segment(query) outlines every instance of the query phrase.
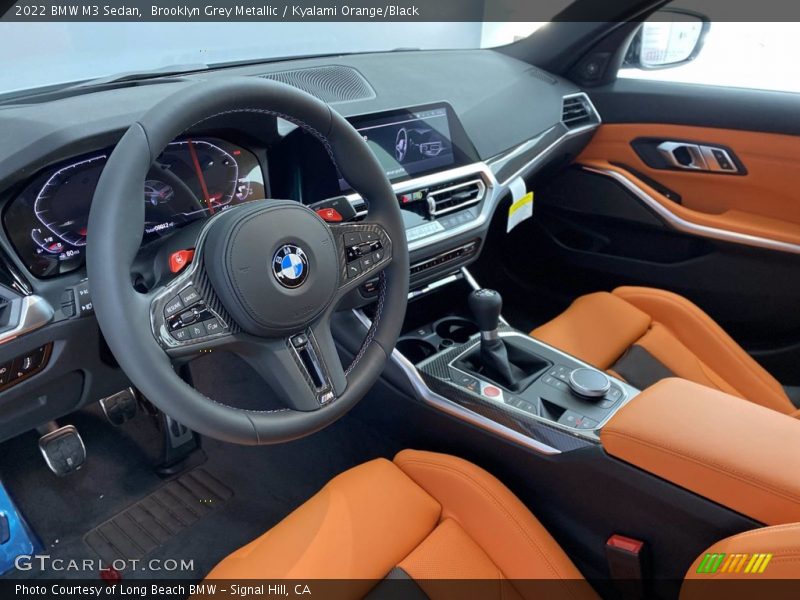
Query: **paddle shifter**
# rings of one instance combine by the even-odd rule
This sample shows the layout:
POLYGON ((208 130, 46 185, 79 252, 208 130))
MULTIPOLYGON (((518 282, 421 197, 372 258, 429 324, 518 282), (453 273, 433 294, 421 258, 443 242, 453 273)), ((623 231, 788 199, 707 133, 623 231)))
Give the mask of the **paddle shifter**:
POLYGON ((511 387, 526 378, 526 373, 509 360, 508 350, 505 343, 499 336, 497 331, 502 307, 502 298, 499 292, 488 289, 479 289, 471 293, 467 301, 481 332, 481 340, 479 361, 482 374, 507 387, 511 387))

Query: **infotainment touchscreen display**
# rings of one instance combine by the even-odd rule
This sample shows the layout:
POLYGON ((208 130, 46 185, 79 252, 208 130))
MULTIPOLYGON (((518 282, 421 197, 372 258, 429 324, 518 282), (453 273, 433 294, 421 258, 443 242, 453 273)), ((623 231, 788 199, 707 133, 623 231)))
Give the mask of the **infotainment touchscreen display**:
MULTIPOLYGON (((471 162, 471 156, 474 152, 448 104, 439 104, 350 118, 351 122, 367 142, 383 167, 388 178, 395 181, 457 166, 471 162)), ((345 180, 340 180, 340 186, 344 191, 349 187, 345 180)))

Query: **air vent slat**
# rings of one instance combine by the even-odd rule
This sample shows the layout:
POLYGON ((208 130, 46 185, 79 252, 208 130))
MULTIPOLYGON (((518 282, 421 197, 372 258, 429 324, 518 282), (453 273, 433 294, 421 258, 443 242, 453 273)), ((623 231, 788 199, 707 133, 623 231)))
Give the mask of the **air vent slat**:
POLYGON ((562 121, 569 130, 583 125, 599 122, 595 111, 587 97, 583 94, 580 95, 567 97, 563 99, 562 110, 562 121))
POLYGON ((430 214, 437 216, 460 210, 479 203, 482 199, 484 195, 486 187, 483 181, 479 179, 468 179, 470 180, 451 182, 437 188, 431 188, 428 192, 427 198, 433 202, 434 207, 430 214))
POLYGON ((293 86, 315 96, 321 100, 329 103, 350 101, 375 98, 374 90, 366 79, 354 68, 339 65, 317 67, 268 73, 258 76, 293 86))

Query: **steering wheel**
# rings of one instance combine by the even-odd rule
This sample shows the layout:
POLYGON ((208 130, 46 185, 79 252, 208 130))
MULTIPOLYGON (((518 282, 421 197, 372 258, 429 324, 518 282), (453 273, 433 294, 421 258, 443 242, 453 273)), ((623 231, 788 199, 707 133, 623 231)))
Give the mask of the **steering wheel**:
POLYGON ((341 116, 320 100, 295 88, 263 79, 230 78, 198 83, 170 95, 131 125, 109 157, 97 185, 90 211, 87 245, 87 268, 97 320, 113 354, 134 385, 159 408, 194 431, 224 441, 251 445, 283 442, 318 431, 343 415, 365 395, 380 375, 400 333, 407 302, 409 270, 408 249, 399 205, 384 171, 360 134, 341 116), (342 177, 368 202, 368 218, 361 222, 329 224, 299 202, 288 200, 257 200, 217 212, 206 221, 198 235, 193 262, 174 279, 145 293, 135 290, 130 272, 141 243, 145 221, 144 182, 149 168, 169 142, 208 119, 234 113, 252 114, 254 119, 279 117, 299 126, 320 140, 342 177), (277 410, 245 410, 218 403, 191 387, 177 374, 173 363, 212 349, 230 351, 245 359, 268 384, 284 407, 277 410), (342 366, 331 332, 331 317, 345 295, 377 276, 379 280, 377 312, 360 350, 348 367, 342 366))

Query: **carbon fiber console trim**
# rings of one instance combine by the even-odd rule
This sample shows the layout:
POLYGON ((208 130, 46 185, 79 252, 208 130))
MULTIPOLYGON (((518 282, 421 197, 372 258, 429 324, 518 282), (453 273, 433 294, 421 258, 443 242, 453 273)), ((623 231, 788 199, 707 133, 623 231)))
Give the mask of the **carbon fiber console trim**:
MULTIPOLYGON (((480 393, 474 393, 452 382, 450 363, 463 353, 479 343, 476 337, 472 340, 439 353, 419 363, 416 368, 426 385, 434 392, 445 397, 463 407, 530 438, 554 450, 554 453, 570 451, 593 445, 598 443, 586 436, 571 432, 555 424, 549 424, 522 411, 517 411, 484 398, 480 393)), ((501 333, 515 331, 507 327, 500 327, 501 333)))

